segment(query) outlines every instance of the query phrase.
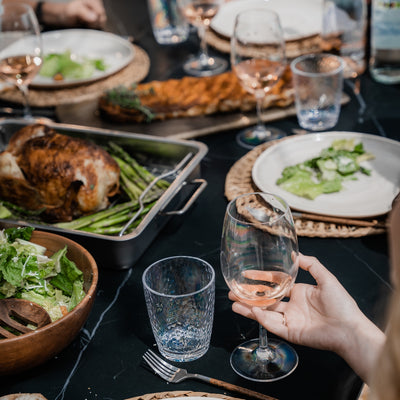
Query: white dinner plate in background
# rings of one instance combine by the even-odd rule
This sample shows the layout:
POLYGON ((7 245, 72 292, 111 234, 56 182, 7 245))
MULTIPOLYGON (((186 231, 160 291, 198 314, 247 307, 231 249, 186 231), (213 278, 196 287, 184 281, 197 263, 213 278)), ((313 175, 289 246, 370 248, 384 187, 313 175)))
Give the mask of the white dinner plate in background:
POLYGON ((218 12, 211 22, 211 28, 220 35, 230 38, 233 32, 235 17, 239 12, 253 8, 258 8, 263 7, 271 9, 277 12, 280 18, 286 41, 303 39, 321 33, 322 27, 322 6, 323 0, 233 0, 222 5, 218 12))
POLYGON ((260 190, 277 194, 286 200, 291 208, 301 211, 339 217, 364 218, 372 217, 384 214, 390 211, 392 202, 400 189, 400 142, 374 135, 354 132, 323 132, 290 138, 268 148, 255 161, 252 171, 253 180, 260 190), (335 139, 355 139, 356 143, 363 142, 364 150, 373 154, 375 159, 362 163, 365 167, 371 169, 371 175, 357 174, 358 180, 343 181, 344 188, 340 192, 320 195, 316 199, 311 200, 298 196, 286 191, 276 184, 277 179, 281 177, 282 170, 288 166, 303 162, 319 155, 321 150, 330 146, 335 139))
POLYGON ((129 64, 134 59, 134 49, 129 41, 111 33, 96 30, 84 29, 66 29, 46 32, 42 34, 43 46, 43 54, 56 53, 62 53, 68 50, 79 59, 85 57, 92 59, 102 59, 107 67, 105 71, 100 71, 96 70, 90 78, 84 79, 65 79, 61 81, 55 81, 51 78, 41 76, 38 74, 31 83, 31 87, 46 88, 60 88, 74 85, 85 84, 107 77, 117 72, 129 64))

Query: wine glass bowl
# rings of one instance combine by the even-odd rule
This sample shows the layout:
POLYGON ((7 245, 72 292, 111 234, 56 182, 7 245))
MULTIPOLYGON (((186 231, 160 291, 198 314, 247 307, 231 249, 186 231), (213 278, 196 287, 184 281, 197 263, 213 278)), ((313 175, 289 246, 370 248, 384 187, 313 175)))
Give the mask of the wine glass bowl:
POLYGON ((205 34, 210 25, 212 18, 217 14, 219 7, 225 0, 177 0, 180 9, 183 15, 187 20, 191 24, 196 28, 200 39, 200 51, 198 55, 190 57, 184 64, 183 68, 186 73, 196 76, 211 76, 221 73, 227 69, 228 65, 227 61, 219 57, 212 57, 208 54, 205 34))
POLYGON ((265 96, 280 79, 286 67, 285 41, 279 18, 276 12, 266 9, 251 9, 237 14, 231 39, 231 62, 232 68, 244 89, 255 96, 257 108, 257 125, 240 132, 237 138, 239 144, 247 148, 251 148, 267 141, 285 136, 284 132, 275 128, 265 126, 262 120, 262 111, 265 96))
POLYGON ((31 118, 31 113, 28 98, 28 86, 39 71, 42 63, 42 45, 39 25, 35 14, 32 8, 28 5, 20 3, 16 4, 10 3, 1 5, 0 16, 0 78, 14 85, 21 91, 25 107, 24 114, 25 118, 31 118))
MULTIPOLYGON (((268 308, 280 302, 290 291, 296 278, 298 270, 298 246, 297 237, 291 213, 287 203, 281 198, 271 193, 248 193, 234 199, 228 204, 225 215, 221 244, 221 269, 225 280, 232 293, 242 302, 255 307, 268 308)), ((280 379, 288 375, 296 368, 298 361, 297 355, 293 348, 286 343, 278 340, 267 340, 265 329, 260 324, 260 338, 251 340, 239 345, 233 352, 231 356, 231 365, 238 374, 245 378, 256 381, 272 381, 280 379)))

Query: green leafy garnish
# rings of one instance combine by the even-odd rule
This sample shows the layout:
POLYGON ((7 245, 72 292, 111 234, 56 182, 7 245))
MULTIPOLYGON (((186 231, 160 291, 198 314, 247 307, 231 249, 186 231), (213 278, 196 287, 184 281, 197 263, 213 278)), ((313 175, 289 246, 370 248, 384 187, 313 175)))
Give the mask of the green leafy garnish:
POLYGON ((281 176, 276 183, 285 190, 299 196, 313 200, 320 195, 326 193, 339 192, 343 187, 342 182, 345 180, 356 180, 358 172, 369 176, 372 172, 359 164, 362 162, 373 159, 374 155, 365 151, 362 143, 355 144, 354 139, 340 139, 332 142, 331 146, 322 150, 319 156, 295 165, 284 168, 281 176))
POLYGON ((136 90, 138 85, 133 84, 129 87, 121 85, 106 91, 105 93, 105 97, 108 102, 114 105, 129 109, 133 109, 143 113, 146 118, 146 122, 150 122, 154 117, 153 112, 148 107, 141 105, 140 95, 154 94, 152 88, 145 92, 140 92, 136 90))
POLYGON ((96 70, 105 71, 107 67, 102 59, 92 59, 85 57, 78 60, 73 57, 69 49, 62 53, 51 53, 44 56, 42 66, 40 71, 40 75, 45 77, 52 78, 56 80, 69 79, 87 79, 93 76, 93 75, 96 70))

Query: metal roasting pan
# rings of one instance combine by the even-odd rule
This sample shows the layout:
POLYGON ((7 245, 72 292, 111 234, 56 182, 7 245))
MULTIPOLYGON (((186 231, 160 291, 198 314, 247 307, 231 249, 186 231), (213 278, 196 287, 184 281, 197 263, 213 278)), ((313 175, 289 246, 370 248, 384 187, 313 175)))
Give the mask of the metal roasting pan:
POLYGON ((168 180, 172 183, 133 232, 119 236, 101 235, 75 230, 62 229, 44 224, 35 224, 20 220, 0 219, 1 228, 12 226, 30 225, 38 229, 55 233, 68 237, 84 246, 95 258, 99 266, 104 268, 123 269, 132 267, 159 233, 163 227, 173 215, 182 215, 187 211, 207 185, 206 181, 201 178, 200 163, 208 150, 205 144, 194 141, 177 140, 155 136, 131 133, 72 125, 55 123, 39 119, 32 121, 27 121, 15 119, 2 119, 0 123, 0 151, 4 150, 14 132, 26 125, 37 122, 44 123, 60 133, 87 139, 101 145, 111 140, 120 145, 156 176, 165 172, 172 170, 188 155, 188 162, 173 176, 168 180))

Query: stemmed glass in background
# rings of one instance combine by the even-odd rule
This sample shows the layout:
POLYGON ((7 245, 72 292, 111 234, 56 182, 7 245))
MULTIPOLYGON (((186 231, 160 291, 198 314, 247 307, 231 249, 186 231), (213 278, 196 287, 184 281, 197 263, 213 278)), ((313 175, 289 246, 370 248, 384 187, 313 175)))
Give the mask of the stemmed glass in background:
POLYGON ((198 35, 200 39, 200 51, 198 55, 190 57, 185 63, 183 68, 186 73, 196 76, 210 76, 221 73, 227 69, 228 65, 227 61, 219 57, 211 57, 207 52, 206 31, 208 29, 212 19, 218 11, 219 7, 225 0, 177 0, 179 8, 184 16, 193 26, 197 28, 198 35))
POLYGON ((365 54, 367 21, 367 0, 361 0, 344 1, 338 0, 324 0, 323 5, 322 42, 322 47, 323 51, 342 57, 346 63, 344 73, 345 82, 351 87, 360 105, 359 112, 359 120, 362 122, 366 106, 364 101, 360 93, 360 76, 366 71, 366 58, 365 54))
POLYGON ((286 135, 283 131, 272 127, 266 127, 262 120, 262 109, 265 96, 280 79, 285 69, 286 64, 285 47, 285 42, 280 22, 279 17, 274 11, 263 9, 253 9, 239 13, 236 17, 233 34, 231 38, 231 65, 241 84, 248 92, 254 94, 257 104, 257 116, 258 122, 256 126, 239 132, 237 139, 238 143, 244 147, 251 148, 260 144, 286 135))
POLYGON ((25 107, 24 112, 24 117, 28 118, 32 117, 28 99, 28 86, 40 69, 42 61, 42 46, 39 25, 35 14, 32 8, 25 4, 16 4, 8 3, 0 5, 0 77, 16 86, 22 93, 25 107))
MULTIPOLYGON (((278 302, 287 295, 295 281, 298 270, 298 246, 297 237, 290 209, 283 199, 275 195, 267 193, 250 193, 238 197, 230 202, 227 207, 224 220, 221 247, 221 266, 223 275, 230 290, 244 303, 254 306, 266 308, 278 302)), ((294 349, 286 343, 276 339, 268 340, 266 330, 260 324, 260 337, 241 344, 234 350, 231 356, 231 365, 238 374, 245 378, 256 381, 272 381, 280 379, 291 373, 296 367, 298 363, 298 356, 294 349)))

